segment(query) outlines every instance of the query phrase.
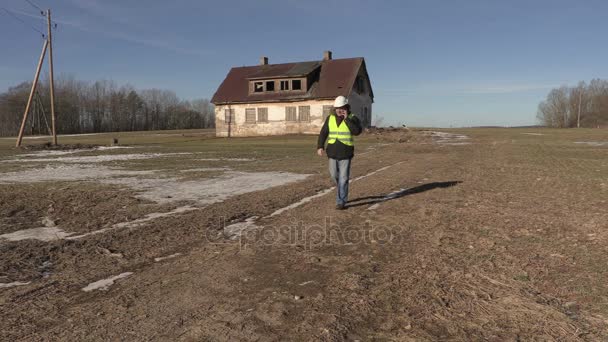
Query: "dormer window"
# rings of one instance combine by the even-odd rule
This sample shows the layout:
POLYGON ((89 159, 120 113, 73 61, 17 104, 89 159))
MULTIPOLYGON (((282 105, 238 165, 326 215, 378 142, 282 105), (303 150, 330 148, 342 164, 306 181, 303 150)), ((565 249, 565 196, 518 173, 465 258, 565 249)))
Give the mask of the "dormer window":
POLYGON ((261 82, 254 82, 253 85, 253 91, 256 93, 260 93, 264 92, 264 83, 260 81, 261 82))
POLYGON ((290 90, 289 84, 289 80, 284 80, 280 81, 280 87, 281 91, 286 91, 290 90))
POLYGON ((265 91, 267 92, 271 92, 275 91, 275 81, 266 81, 266 87, 265 91))
POLYGON ((264 80, 254 80, 250 81, 250 94, 255 94, 283 92, 301 92, 306 90, 306 86, 307 78, 294 78, 292 79, 286 79, 264 80))
POLYGON ((302 84, 301 80, 297 79, 298 80, 294 79, 293 81, 292 79, 292 90, 301 90, 302 88, 302 84))

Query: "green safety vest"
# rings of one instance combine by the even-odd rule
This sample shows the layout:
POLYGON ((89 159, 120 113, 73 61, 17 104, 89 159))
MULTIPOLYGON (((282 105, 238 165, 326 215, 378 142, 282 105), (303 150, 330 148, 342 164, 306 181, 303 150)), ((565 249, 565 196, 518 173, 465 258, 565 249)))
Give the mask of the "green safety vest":
MULTIPOLYGON (((342 143, 348 146, 354 146, 354 142, 353 137, 344 119, 338 127, 337 122, 336 116, 332 114, 329 118, 328 126, 329 132, 327 143, 330 144, 334 144, 338 139, 342 143)), ((351 114, 347 117, 351 118, 354 114, 351 114)))

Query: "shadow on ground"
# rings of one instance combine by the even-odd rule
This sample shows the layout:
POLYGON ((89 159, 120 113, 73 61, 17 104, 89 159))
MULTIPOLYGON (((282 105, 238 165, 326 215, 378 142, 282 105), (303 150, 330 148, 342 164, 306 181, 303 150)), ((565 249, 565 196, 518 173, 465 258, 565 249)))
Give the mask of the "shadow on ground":
POLYGON ((439 188, 446 188, 454 186, 463 182, 459 181, 448 181, 446 182, 434 182, 421 185, 411 188, 404 189, 399 191, 387 194, 362 197, 351 200, 348 200, 347 208, 367 205, 371 205, 388 201, 423 192, 439 188))

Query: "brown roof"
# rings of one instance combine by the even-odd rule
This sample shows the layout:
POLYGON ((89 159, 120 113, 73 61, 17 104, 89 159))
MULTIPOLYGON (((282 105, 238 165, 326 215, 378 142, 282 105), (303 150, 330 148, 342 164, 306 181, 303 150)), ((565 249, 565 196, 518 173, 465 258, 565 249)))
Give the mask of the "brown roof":
POLYGON ((348 96, 354 84, 357 75, 361 67, 366 67, 363 57, 306 62, 237 67, 232 68, 210 101, 215 104, 262 102, 285 101, 294 101, 312 99, 332 99, 340 95, 348 96), (249 80, 258 79, 305 76, 316 70, 320 68, 319 79, 310 86, 306 93, 266 93, 249 95, 249 80))

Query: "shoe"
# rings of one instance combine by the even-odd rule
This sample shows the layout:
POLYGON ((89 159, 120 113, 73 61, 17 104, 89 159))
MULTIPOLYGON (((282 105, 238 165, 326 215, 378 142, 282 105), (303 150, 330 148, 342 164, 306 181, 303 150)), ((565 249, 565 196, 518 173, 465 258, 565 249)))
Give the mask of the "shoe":
POLYGON ((343 210, 345 209, 345 205, 343 204, 337 204, 336 206, 336 210, 343 210))

